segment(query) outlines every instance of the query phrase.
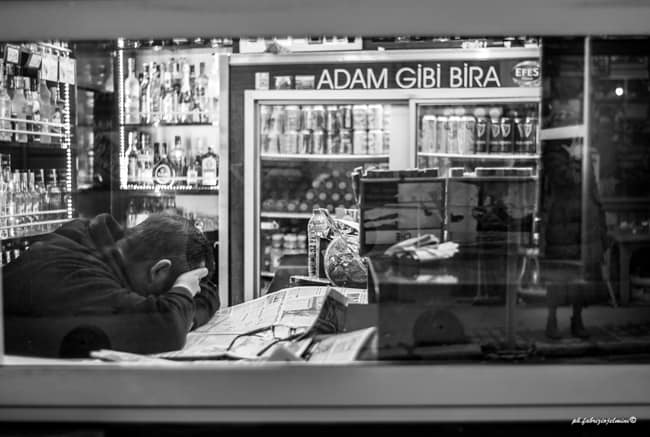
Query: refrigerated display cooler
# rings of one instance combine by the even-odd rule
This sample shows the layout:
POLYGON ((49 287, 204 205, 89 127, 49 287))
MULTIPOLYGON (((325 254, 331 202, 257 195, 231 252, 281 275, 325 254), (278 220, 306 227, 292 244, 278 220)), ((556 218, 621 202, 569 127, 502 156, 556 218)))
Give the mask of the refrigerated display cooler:
POLYGON ((173 211, 190 219, 203 231, 214 246, 219 288, 222 305, 228 304, 228 258, 227 235, 228 178, 221 176, 228 173, 228 54, 232 48, 222 40, 197 38, 192 40, 184 39, 139 41, 118 39, 115 71, 119 128, 119 145, 112 156, 118 168, 112 182, 112 214, 128 228, 137 225, 153 212, 173 211))
POLYGON ((369 51, 324 54, 234 55, 231 60, 231 89, 233 116, 243 117, 243 129, 231 128, 231 160, 245 163, 243 173, 231 176, 244 179, 242 184, 233 183, 231 196, 243 195, 243 215, 230 209, 233 238, 233 260, 242 259, 240 270, 235 262, 230 274, 241 279, 232 283, 234 300, 248 300, 263 294, 280 256, 304 254, 306 250, 301 244, 313 207, 327 208, 333 215, 337 209, 356 207, 349 174, 355 167, 396 169, 435 168, 445 184, 444 215, 441 233, 443 239, 459 239, 468 242, 479 237, 512 239, 514 244, 532 244, 538 200, 539 148, 537 137, 541 90, 540 47, 530 47, 453 50, 369 51), (243 154, 234 152, 241 141, 243 154), (483 128, 494 129, 492 137, 483 128))

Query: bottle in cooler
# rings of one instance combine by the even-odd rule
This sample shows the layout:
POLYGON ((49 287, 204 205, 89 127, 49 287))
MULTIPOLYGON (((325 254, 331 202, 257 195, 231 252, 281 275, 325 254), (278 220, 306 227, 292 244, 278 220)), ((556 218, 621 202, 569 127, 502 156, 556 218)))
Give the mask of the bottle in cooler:
POLYGON ((270 267, 272 272, 276 270, 280 264, 280 260, 283 255, 283 239, 284 239, 283 235, 278 233, 272 235, 272 246, 270 252, 270 267))
POLYGON ((383 129, 383 148, 382 153, 385 154, 389 154, 390 150, 390 131, 385 129, 384 131, 383 129))
POLYGON ((326 139, 325 138, 325 132, 321 129, 317 129, 313 131, 312 136, 313 148, 312 153, 316 155, 321 155, 326 153, 325 146, 326 139))
POLYGON ((359 155, 363 155, 368 154, 368 132, 365 130, 356 130, 355 128, 353 135, 353 150, 354 154, 359 155))
POLYGON ((352 105, 343 105, 339 107, 339 111, 340 129, 353 129, 353 116, 352 105))
POLYGON ((374 155, 381 154, 384 148, 383 141, 383 130, 368 130, 367 151, 368 155, 374 155))
POLYGON ((284 131, 284 127, 286 118, 286 114, 285 107, 280 105, 274 105, 272 109, 270 121, 269 131, 272 132, 282 133, 284 131))
POLYGON ((460 153, 459 147, 458 136, 459 128, 460 124, 461 116, 457 115, 454 110, 450 110, 450 114, 448 120, 447 127, 447 153, 451 153, 456 154, 460 153))
POLYGON ((270 106, 266 105, 259 105, 260 128, 260 132, 265 135, 270 129, 271 122, 272 116, 272 110, 270 106))
POLYGON ((514 136, 513 121, 512 117, 505 116, 500 118, 501 140, 501 145, 500 149, 501 153, 513 153, 514 136))
POLYGON ((308 275, 311 277, 319 277, 320 254, 320 239, 326 235, 328 224, 327 219, 323 215, 318 208, 314 208, 310 219, 307 226, 307 242, 308 264, 308 275))
POLYGON ((391 104, 386 104, 384 105, 383 106, 383 129, 385 130, 390 129, 391 123, 391 118, 392 108, 391 104))
POLYGON ((298 133, 297 142, 297 154, 312 154, 312 149, 311 144, 312 138, 311 131, 307 130, 303 130, 298 133))
POLYGON ((436 145, 434 145, 434 150, 438 153, 447 153, 447 146, 448 132, 447 134, 448 126, 448 116, 443 114, 436 117, 436 127, 435 131, 436 135, 436 145))
POLYGON ((364 130, 368 129, 368 105, 353 105, 352 109, 353 115, 353 128, 355 131, 359 130, 364 130))
POLYGON ((276 154, 280 153, 280 136, 283 135, 276 131, 270 131, 261 139, 263 140, 262 145, 262 153, 276 154))
POLYGON ((352 149, 352 137, 350 129, 340 129, 340 154, 352 154, 353 150, 352 149))
POLYGON ((420 152, 429 153, 436 152, 436 125, 437 121, 436 116, 432 114, 422 116, 422 132, 421 139, 420 152))
POLYGON ((538 137, 537 139, 538 129, 538 120, 534 115, 530 114, 525 118, 524 124, 525 144, 526 153, 534 154, 538 153, 537 151, 538 137))
POLYGON ((326 129, 326 111, 324 106, 320 105, 314 105, 312 111, 313 109, 314 126, 315 124, 314 130, 322 130, 326 129))
POLYGON ((514 143, 513 152, 519 154, 523 153, 527 153, 528 148, 524 141, 526 141, 524 127, 524 118, 518 114, 514 113, 512 118, 513 124, 513 129, 514 143))
POLYGON ((383 129, 384 125, 384 118, 383 113, 384 105, 380 104, 369 104, 368 107, 368 130, 379 130, 383 129))
POLYGON ((301 128, 301 112, 299 106, 295 105, 289 105, 285 107, 286 121, 285 129, 288 131, 299 131, 301 128))
POLYGON ((331 154, 337 154, 337 155, 341 153, 341 145, 340 136, 336 134, 333 134, 328 131, 326 143, 326 153, 331 154))

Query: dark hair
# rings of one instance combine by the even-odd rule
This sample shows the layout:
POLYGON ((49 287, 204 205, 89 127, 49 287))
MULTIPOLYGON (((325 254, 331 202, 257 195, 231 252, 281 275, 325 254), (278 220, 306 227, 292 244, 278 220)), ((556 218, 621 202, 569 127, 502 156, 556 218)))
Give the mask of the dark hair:
POLYGON ((211 245, 203 233, 189 220, 177 215, 166 213, 157 213, 149 216, 145 221, 126 231, 124 239, 124 250, 129 261, 153 261, 168 257, 172 262, 175 276, 196 268, 204 261, 211 277, 215 267, 214 257, 211 245))

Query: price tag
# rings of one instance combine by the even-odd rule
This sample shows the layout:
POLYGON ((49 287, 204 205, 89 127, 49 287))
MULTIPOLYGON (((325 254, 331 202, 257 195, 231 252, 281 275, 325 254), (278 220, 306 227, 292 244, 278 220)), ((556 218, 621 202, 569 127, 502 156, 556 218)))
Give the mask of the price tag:
POLYGON ((18 64, 19 64, 20 60, 20 48, 16 46, 8 45, 7 44, 5 51, 5 59, 7 63, 18 64))
POLYGON ((42 66, 43 76, 47 81, 56 82, 59 80, 58 71, 59 66, 58 56, 51 54, 46 54, 42 61, 42 66))
POLYGON ((75 84, 76 64, 75 60, 70 58, 59 58, 59 81, 66 84, 73 85, 75 84))
POLYGON ((30 54, 27 61, 26 67, 30 69, 38 69, 41 67, 42 61, 42 57, 40 54, 34 53, 30 53, 30 54))

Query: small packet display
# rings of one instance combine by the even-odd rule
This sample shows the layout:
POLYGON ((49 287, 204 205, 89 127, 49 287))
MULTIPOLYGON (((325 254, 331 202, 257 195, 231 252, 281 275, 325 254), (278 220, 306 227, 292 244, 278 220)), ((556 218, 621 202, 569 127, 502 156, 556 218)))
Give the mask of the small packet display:
POLYGON ((385 251, 385 255, 394 257, 400 259, 405 259, 421 263, 450 258, 454 256, 458 251, 458 244, 453 242, 440 243, 437 237, 431 233, 425 235, 405 240, 390 247, 385 251))

